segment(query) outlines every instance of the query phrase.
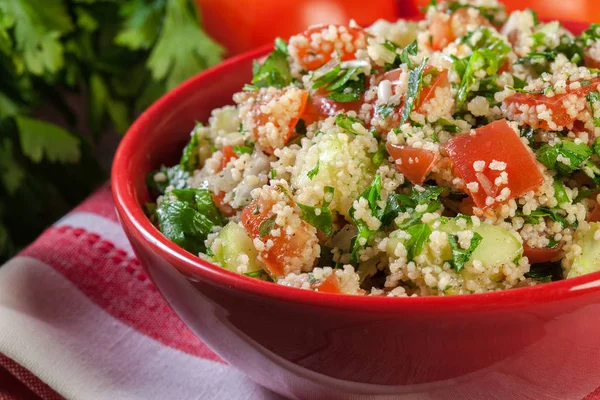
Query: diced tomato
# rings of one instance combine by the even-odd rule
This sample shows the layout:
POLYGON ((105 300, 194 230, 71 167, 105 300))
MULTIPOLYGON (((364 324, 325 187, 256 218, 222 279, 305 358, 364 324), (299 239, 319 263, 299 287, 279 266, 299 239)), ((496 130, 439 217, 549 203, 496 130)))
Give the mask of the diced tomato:
MULTIPOLYGON (((212 193, 212 197, 213 201, 217 207, 224 216, 229 217, 235 215, 236 210, 224 201, 225 192, 221 191, 217 193, 212 193)), ((237 158, 232 146, 227 145, 223 147, 222 152, 223 156, 222 157, 220 167, 214 172, 217 173, 222 171, 231 160, 237 158)))
MULTIPOLYGON (((263 126, 270 122, 280 131, 284 144, 288 142, 294 133, 294 129, 300 118, 304 113, 309 95, 308 90, 293 89, 294 90, 300 90, 300 107, 296 110, 294 110, 293 114, 288 116, 289 122, 287 120, 285 126, 279 126, 281 119, 275 117, 271 114, 265 114, 260 111, 262 106, 266 105, 270 101, 272 101, 282 97, 287 91, 292 89, 283 89, 273 98, 266 99, 258 97, 252 106, 252 111, 250 114, 251 121, 250 126, 252 127, 251 132, 266 153, 272 154, 275 150, 270 144, 270 140, 261 136, 258 131, 258 127, 263 126)), ((255 95, 260 97, 260 94, 255 95)))
POLYGON ((479 183, 477 192, 467 191, 477 206, 482 209, 499 204, 495 198, 505 187, 511 191, 506 200, 512 199, 538 187, 543 183, 544 179, 537 166, 535 159, 524 144, 510 126, 506 120, 498 120, 476 130, 474 134, 468 133, 458 135, 449 140, 446 146, 446 151, 453 162, 457 172, 466 184, 473 182, 479 183), (494 170, 489 168, 491 161, 505 162, 506 166, 504 171, 494 170), (508 176, 508 184, 495 185, 494 181, 500 176, 501 172, 506 172, 508 176), (485 161, 485 168, 481 171, 476 171, 474 165, 476 161, 485 161), (490 205, 485 202, 488 197, 494 198, 490 205))
POLYGON ((592 210, 587 216, 586 220, 589 222, 600 222, 600 205, 596 202, 593 209, 592 210))
POLYGON ((389 154, 394 158, 398 169, 412 184, 419 184, 423 183, 439 157, 439 153, 428 150, 415 148, 387 143, 386 147, 389 154))
POLYGON ((433 50, 441 50, 453 41, 467 33, 467 26, 471 25, 486 26, 492 26, 486 18, 479 14, 472 16, 466 8, 461 8, 449 15, 438 12, 434 13, 430 21, 429 30, 431 37, 430 45, 433 50))
POLYGON ((223 216, 228 217, 235 215, 236 211, 236 210, 223 200, 226 193, 222 191, 221 191, 216 194, 214 193, 213 192, 212 197, 213 201, 223 216))
POLYGON ((596 58, 592 55, 591 49, 592 48, 588 47, 584 50, 584 65, 589 68, 600 69, 600 60, 596 58))
MULTIPOLYGON (((241 216, 241 221, 245 229, 253 239, 259 238, 264 242, 271 240, 274 245, 259 252, 271 276, 276 277, 281 277, 285 275, 286 260, 295 257, 301 257, 306 247, 307 242, 316 242, 315 235, 308 225, 304 220, 295 230, 293 236, 282 234, 278 236, 273 236, 269 233, 262 237, 260 235, 260 227, 263 222, 274 215, 272 209, 274 205, 270 199, 265 199, 260 196, 243 209, 241 216)), ((294 205, 293 201, 289 199, 290 205, 294 205)))
POLYGON ((333 294, 341 293, 338 280, 334 271, 333 273, 324 280, 318 284, 313 287, 314 290, 325 293, 335 293, 333 294))
MULTIPOLYGON (((435 92, 437 88, 449 85, 448 76, 448 70, 444 69, 436 73, 431 82, 428 86, 422 88, 420 95, 418 104, 416 106, 416 110, 420 111, 421 106, 431 100, 435 97, 435 92)), ((424 69, 424 74, 426 74, 434 67, 428 66, 424 69)))
POLYGON ((301 40, 294 40, 294 36, 290 40, 290 54, 298 63, 301 67, 307 70, 314 70, 324 65, 332 59, 332 54, 337 54, 341 61, 351 60, 355 58, 354 54, 358 49, 365 48, 367 44, 366 40, 367 34, 362 28, 350 27, 339 25, 318 25, 310 28, 298 35, 301 40), (338 49, 335 45, 339 43, 339 36, 349 33, 352 44, 350 47, 344 46, 338 49), (335 40, 330 40, 330 26, 334 26, 338 30, 338 34, 335 40), (313 40, 313 35, 322 35, 318 41, 313 40))
POLYGON ((219 172, 225 168, 226 166, 232 159, 237 158, 237 156, 233 150, 233 146, 227 145, 225 145, 222 150, 223 156, 221 162, 221 166, 220 170, 215 172, 219 172))
MULTIPOLYGON (((426 65, 423 73, 424 75, 431 74, 433 75, 432 79, 429 85, 423 87, 419 95, 419 99, 415 105, 415 110, 421 112, 422 105, 433 99, 437 88, 449 85, 448 76, 448 70, 438 70, 434 67, 430 65, 426 65)), ((388 79, 391 82, 393 90, 396 88, 403 71, 400 67, 386 72, 379 77, 376 82, 378 83, 388 79)), ((400 106, 395 109, 395 113, 401 113, 402 106, 400 106)))
POLYGON ((439 13, 435 13, 432 17, 430 22, 429 31, 431 35, 430 43, 432 50, 441 50, 454 40, 455 40, 453 33, 452 35, 451 19, 444 14, 439 13))
MULTIPOLYGON (((542 94, 517 93, 504 100, 504 105, 509 106, 514 104, 516 107, 525 104, 531 107, 536 107, 539 105, 545 105, 552 113, 552 121, 559 127, 563 127, 575 122, 576 116, 569 115, 563 103, 567 95, 574 94, 581 98, 585 97, 589 93, 597 88, 600 83, 600 78, 593 78, 591 82, 577 89, 567 89, 567 93, 559 94, 555 94, 552 98, 542 94)), ((548 130, 557 130, 550 128, 547 121, 536 121, 538 120, 527 123, 534 128, 540 128, 548 130)), ((522 112, 516 111, 519 115, 522 112)), ((567 88, 570 86, 567 83, 567 88)))
POLYGON ((558 246, 554 248, 533 248, 524 243, 523 247, 524 251, 523 255, 527 257, 530 263, 533 264, 547 262, 555 260, 560 254, 561 248, 558 246))
POLYGON ((359 100, 351 102, 337 102, 332 100, 327 97, 327 93, 323 90, 320 89, 312 93, 310 96, 301 118, 305 121, 306 125, 310 124, 321 119, 329 117, 334 115, 341 111, 345 112, 352 111, 358 112, 363 104, 362 98, 359 100))

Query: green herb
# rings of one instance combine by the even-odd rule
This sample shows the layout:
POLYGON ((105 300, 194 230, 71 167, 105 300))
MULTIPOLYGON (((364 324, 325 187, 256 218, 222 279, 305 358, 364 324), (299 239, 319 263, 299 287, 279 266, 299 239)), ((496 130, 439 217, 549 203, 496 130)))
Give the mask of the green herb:
POLYGON ((589 93, 586 97, 588 104, 589 104, 595 127, 600 127, 600 117, 596 117, 596 114, 598 111, 595 106, 599 101, 600 103, 600 94, 598 91, 594 90, 589 93))
POLYGON ((170 186, 176 189, 181 189, 186 188, 188 179, 191 175, 186 170, 182 169, 180 165, 177 165, 173 167, 168 167, 162 166, 159 170, 151 172, 147 175, 146 183, 150 190, 154 192, 157 195, 165 194, 166 188, 170 186), (156 174, 161 173, 167 178, 165 179, 156 179, 156 174))
POLYGON ((275 222, 277 217, 276 215, 272 215, 272 216, 262 221, 260 225, 259 226, 259 236, 262 238, 269 236, 275 225, 275 222))
POLYGON ((413 187, 411 195, 399 194, 390 194, 387 199, 385 208, 376 216, 382 221, 382 225, 386 226, 396 219, 399 213, 408 211, 412 209, 411 216, 397 227, 401 229, 406 229, 419 222, 425 213, 431 213, 437 210, 441 207, 441 203, 438 199, 444 188, 433 186, 424 186, 422 192, 413 187), (415 212, 416 205, 423 205, 426 204, 427 208, 422 212, 415 212))
POLYGON ((387 118, 394 111, 395 107, 388 105, 379 105, 377 106, 376 107, 376 114, 382 118, 383 119, 387 118))
POLYGON ((427 58, 424 58, 419 66, 415 69, 410 71, 409 75, 408 86, 407 92, 405 98, 405 102, 402 110, 401 117, 400 125, 403 125, 408 119, 415 105, 418 101, 422 87, 423 81, 423 72, 425 67, 428 60, 427 58))
POLYGON ((456 125, 444 118, 440 118, 432 125, 436 126, 440 126, 443 130, 447 132, 456 134, 461 132, 461 129, 456 125))
POLYGON ((269 175, 271 179, 275 179, 277 175, 277 171, 275 169, 271 169, 269 175))
POLYGON ((378 150, 373 154, 372 158, 372 162, 375 167, 379 167, 387 157, 387 151, 386 146, 384 142, 378 144, 378 150))
POLYGON ((541 207, 529 213, 531 215, 526 215, 521 211, 517 209, 516 215, 524 218, 525 222, 533 225, 538 224, 546 217, 553 221, 558 222, 564 227, 571 224, 567 224, 565 217, 559 214, 560 209, 552 209, 541 207))
POLYGON ((399 57, 400 61, 405 64, 410 68, 411 66, 411 62, 409 56, 409 55, 416 56, 418 52, 418 45, 416 40, 412 42, 412 43, 405 47, 399 57))
POLYGON ((585 143, 575 144, 574 142, 563 140, 563 141, 552 146, 545 144, 537 151, 537 159, 548 168, 555 170, 562 174, 569 174, 580 168, 583 163, 592 155, 592 151, 585 143), (558 161, 560 157, 562 161, 558 161))
POLYGON ((314 168, 307 173, 308 178, 311 180, 318 174, 320 165, 320 160, 318 160, 317 163, 314 168))
POLYGON ((513 76, 514 88, 517 89, 523 89, 527 84, 527 82, 521 79, 516 76, 513 76))
POLYGON ((412 261, 416 256, 420 254, 424 247, 425 243, 429 238, 432 232, 431 228, 426 224, 419 224, 411 226, 407 229, 407 233, 411 236, 404 244, 407 252, 407 260, 412 261))
MULTIPOLYGON (((302 213, 301 218, 328 236, 331 236, 333 232, 333 215, 330 209, 328 207, 331 201, 324 200, 323 205, 320 207, 310 206, 298 203, 297 204, 302 213)), ((334 188, 326 185, 325 190, 325 198, 330 197, 332 198, 334 193, 334 188)))
POLYGON ((220 213, 213 202, 211 192, 207 189, 177 189, 172 191, 170 195, 164 198, 156 210, 156 214, 160 230, 166 237, 183 248, 196 255, 206 249, 204 242, 215 225, 224 225, 227 221, 220 213), (176 196, 175 201, 169 196, 176 196))
POLYGON ((568 195, 566 191, 566 189, 562 181, 558 180, 553 181, 553 186, 555 193, 555 197, 559 205, 565 204, 566 203, 571 204, 571 202, 568 195))
POLYGON ((238 155, 247 154, 252 154, 253 150, 253 146, 243 145, 236 145, 234 146, 233 147, 233 152, 238 155))
POLYGON ((258 87, 266 87, 273 86, 279 88, 287 87, 292 82, 292 78, 287 58, 287 46, 283 40, 278 37, 275 41, 275 46, 274 51, 270 53, 265 61, 261 66, 255 59, 253 66, 253 75, 252 84, 258 87))
MULTIPOLYGON (((356 225, 358 230, 357 236, 353 239, 352 244, 351 261, 354 262, 358 261, 358 253, 361 248, 365 246, 360 243, 364 238, 365 243, 369 243, 370 239, 378 232, 370 230, 365 222, 361 219, 354 219, 354 207, 351 207, 349 211, 349 215, 356 225)), ((370 185, 365 189, 357 199, 365 198, 368 202, 371 212, 374 216, 379 215, 384 211, 377 206, 377 201, 381 200, 380 193, 381 195, 381 187, 382 183, 381 176, 378 172, 370 185)))
POLYGON ((521 137, 525 137, 528 141, 529 145, 532 146, 535 144, 534 134, 537 133, 535 129, 529 126, 526 125, 521 128, 520 129, 520 135, 521 137))
POLYGON ((598 155, 600 158, 600 138, 596 138, 592 146, 592 151, 593 149, 594 154, 598 155))
POLYGON ((197 133, 194 130, 192 133, 190 142, 184 148, 182 157, 180 161, 180 165, 181 169, 188 172, 192 172, 198 168, 199 162, 199 138, 197 133))
POLYGON ((526 64, 531 64, 542 61, 553 61, 557 58, 557 54, 553 52, 530 52, 527 56, 517 59, 514 63, 515 65, 526 64))
POLYGON ((449 234, 448 237, 449 242, 452 252, 452 259, 449 261, 452 267, 455 271, 460 272, 464 267, 471 257, 473 253, 479 245, 484 238, 478 233, 474 232, 468 248, 466 249, 461 248, 457 235, 449 234))
POLYGON ((437 6, 437 0, 430 0, 429 4, 425 7, 420 10, 424 13, 427 13, 429 9, 433 8, 434 10, 437 6))
POLYGON ((523 275, 527 278, 533 279, 542 283, 548 283, 552 281, 562 279, 562 270, 560 262, 549 262, 545 263, 540 263, 531 265, 530 271, 523 275))
POLYGON ((574 200, 575 204, 583 199, 600 192, 600 188, 593 188, 589 189, 585 188, 580 188, 578 192, 578 194, 574 200))
POLYGON ((347 70, 343 75, 326 87, 328 94, 328 98, 337 102, 350 102, 359 100, 366 89, 365 76, 360 68, 356 67, 347 70))
POLYGON ((330 70, 325 73, 315 80, 314 79, 312 88, 314 89, 318 89, 324 86, 329 84, 338 78, 339 74, 340 76, 341 69, 340 65, 337 65, 337 66, 330 70))
POLYGON ((124 133, 134 117, 166 91, 205 68, 221 61, 224 49, 211 40, 201 29, 195 6, 188 0, 129 1, 75 0, 10 0, 0 2, 0 154, 0 264, 38 236, 43 229, 83 200, 93 189, 106 180, 106 165, 102 168, 95 155, 107 162, 112 156, 96 148, 104 132, 124 133), (41 118, 50 118, 58 124, 49 123, 41 118), (92 134, 79 135, 78 130, 92 134))
POLYGON ((359 134, 353 127, 353 125, 358 123, 359 124, 364 127, 364 123, 359 119, 349 116, 345 114, 338 114, 336 117, 336 125, 341 128, 351 133, 355 134, 359 134))
POLYGON ((272 278, 263 270, 257 270, 259 271, 248 272, 243 274, 245 275, 252 278, 263 280, 269 282, 274 282, 272 278))

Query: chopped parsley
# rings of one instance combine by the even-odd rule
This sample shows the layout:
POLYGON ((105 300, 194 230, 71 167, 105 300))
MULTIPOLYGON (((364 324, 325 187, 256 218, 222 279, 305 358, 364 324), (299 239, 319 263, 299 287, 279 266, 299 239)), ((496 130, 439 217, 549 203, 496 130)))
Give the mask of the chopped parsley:
POLYGON ((320 165, 320 160, 318 160, 317 163, 314 168, 310 170, 307 174, 308 178, 311 180, 318 174, 320 165))
POLYGON ((394 106, 386 105, 379 105, 377 106, 376 107, 376 111, 377 115, 384 119, 391 115, 395 108, 394 106))
POLYGON ((323 74, 313 81, 312 89, 316 89, 323 88, 328 94, 328 98, 338 102, 349 102, 359 100, 366 89, 365 76, 360 67, 355 67, 347 69, 342 69, 340 65, 337 66, 323 74))
POLYGON ((176 189, 182 189, 187 187, 187 181, 190 176, 190 173, 182 168, 180 164, 172 167, 168 167, 162 166, 159 170, 150 172, 146 178, 146 183, 148 187, 154 194, 161 195, 165 194, 167 187, 172 186, 176 189), (165 175, 166 179, 162 180, 156 180, 155 177, 159 172, 165 175))
POLYGON ((169 239, 183 248, 196 255, 206 249, 204 242, 214 226, 223 226, 227 221, 220 213, 213 202, 211 192, 207 189, 174 189, 163 200, 156 210, 156 215, 159 227, 162 233, 169 239))
POLYGON ((417 224, 408 228, 406 231, 411 237, 405 241, 404 244, 407 254, 407 260, 412 261, 416 256, 420 254, 423 249, 426 242, 429 238, 432 232, 430 226, 426 224, 417 224))
POLYGON ((238 155, 247 154, 252 154, 253 150, 253 144, 252 146, 246 145, 237 145, 233 147, 233 149, 234 153, 238 155))
POLYGON ((461 132, 461 129, 456 125, 444 118, 441 118, 436 121, 435 121, 433 125, 441 127, 444 131, 451 133, 456 134, 461 132))
POLYGON ((270 54, 262 65, 255 60, 253 64, 253 75, 252 84, 257 88, 273 86, 281 89, 282 88, 287 86, 292 82, 292 78, 287 58, 288 54, 286 42, 280 38, 275 39, 275 46, 274 51, 270 54))
POLYGON ((558 55, 554 52, 530 52, 527 56, 517 59, 514 63, 515 65, 526 64, 530 64, 542 62, 547 61, 554 61, 558 55))
POLYGON ((301 218, 328 236, 331 236, 333 232, 333 216, 331 210, 328 208, 331 201, 325 200, 328 198, 333 198, 334 188, 326 185, 325 190, 325 199, 321 207, 310 206, 298 203, 297 204, 302 213, 301 218))
POLYGON ((589 104, 595 127, 600 127, 600 117, 595 117, 598 112, 598 111, 595 106, 595 104, 600 102, 600 94, 598 91, 594 90, 589 93, 586 97, 588 104, 589 104))
POLYGON ((571 204, 571 201, 566 191, 566 189, 562 181, 556 179, 553 183, 554 193, 555 191, 555 197, 558 203, 558 205, 561 205, 566 203, 571 204))
POLYGON ((405 98, 405 102, 402 110, 401 117, 400 125, 404 124, 408 119, 410 115, 418 101, 419 96, 422 88, 423 82, 423 72, 425 67, 428 60, 427 58, 424 58, 421 63, 418 67, 410 71, 409 75, 408 86, 407 92, 405 98))
POLYGON ((468 248, 466 249, 461 248, 457 235, 451 234, 448 235, 448 238, 452 253, 452 258, 453 259, 449 260, 450 264, 455 271, 459 272, 461 271, 483 239, 483 238, 478 232, 474 232, 468 248))
POLYGON ((351 133, 355 134, 359 134, 353 127, 353 125, 357 123, 364 127, 364 123, 359 119, 349 116, 345 114, 338 114, 336 117, 336 122, 335 122, 337 126, 351 133))
POLYGON ((563 140, 563 141, 552 146, 545 144, 537 151, 537 159, 548 168, 555 170, 562 174, 569 174, 579 169, 584 162, 592 155, 592 149, 584 143, 576 144, 574 142, 563 140))
POLYGON ((262 221, 260 225, 259 226, 259 235, 262 239, 263 238, 269 235, 274 228, 277 216, 275 214, 262 221))

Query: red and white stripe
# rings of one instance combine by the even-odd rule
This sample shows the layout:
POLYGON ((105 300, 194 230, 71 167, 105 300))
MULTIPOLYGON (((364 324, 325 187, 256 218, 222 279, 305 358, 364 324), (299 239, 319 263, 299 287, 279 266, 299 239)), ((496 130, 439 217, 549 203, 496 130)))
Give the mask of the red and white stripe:
MULTIPOLYGON (((141 268, 117 220, 109 188, 105 185, 85 202, 45 232, 17 257, 0 268, 0 400, 39 398, 50 400, 65 398, 74 399, 276 399, 282 398, 259 386, 223 362, 190 331, 168 306, 141 268)), ((584 400, 600 399, 600 388, 585 396, 584 400)), ((577 384, 583 394, 589 391, 575 378, 564 385, 577 384)), ((419 399, 438 398, 420 394, 419 399)), ((550 395, 544 398, 561 398, 550 395)))
POLYGON ((109 187, 103 187, 84 203, 45 232, 17 257, 0 268, 0 399, 21 399, 33 395, 45 399, 167 399, 274 399, 279 397, 256 384, 223 362, 196 337, 173 312, 144 273, 117 221, 109 187))

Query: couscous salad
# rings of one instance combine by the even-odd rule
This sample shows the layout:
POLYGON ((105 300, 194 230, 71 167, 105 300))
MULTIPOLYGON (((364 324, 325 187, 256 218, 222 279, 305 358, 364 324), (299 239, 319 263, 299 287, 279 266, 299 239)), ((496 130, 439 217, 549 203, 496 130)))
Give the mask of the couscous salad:
POLYGON ((378 296, 416 296, 470 294, 534 285, 600 271, 600 69, 600 23, 576 37, 556 22, 541 23, 533 10, 517 11, 508 15, 496 0, 449 1, 438 4, 433 0, 423 21, 379 21, 365 29, 354 24, 314 26, 286 41, 277 38, 273 52, 254 63, 253 80, 233 96, 233 105, 214 110, 207 124, 196 124, 179 164, 150 173, 147 186, 158 199, 147 207, 150 217, 165 236, 188 251, 231 271, 283 285, 322 292, 378 296))

